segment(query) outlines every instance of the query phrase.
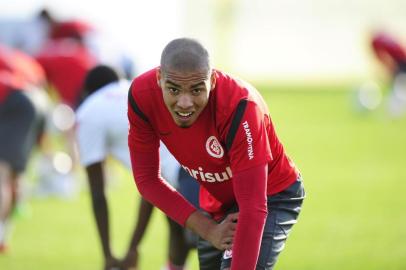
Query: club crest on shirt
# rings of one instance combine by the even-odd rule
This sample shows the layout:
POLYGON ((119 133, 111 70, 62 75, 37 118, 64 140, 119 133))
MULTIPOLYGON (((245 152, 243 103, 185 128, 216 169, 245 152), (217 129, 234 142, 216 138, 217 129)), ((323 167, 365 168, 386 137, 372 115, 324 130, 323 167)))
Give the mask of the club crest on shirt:
POLYGON ((209 155, 216 158, 222 158, 224 154, 224 151, 221 145, 215 136, 211 136, 207 139, 206 144, 206 149, 209 155))

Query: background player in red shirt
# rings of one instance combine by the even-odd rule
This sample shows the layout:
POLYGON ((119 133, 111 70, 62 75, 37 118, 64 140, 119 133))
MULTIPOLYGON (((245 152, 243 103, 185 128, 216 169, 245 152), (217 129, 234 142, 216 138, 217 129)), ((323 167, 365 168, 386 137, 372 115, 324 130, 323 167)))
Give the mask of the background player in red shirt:
POLYGON ((0 253, 5 251, 7 242, 8 230, 10 223, 10 215, 15 208, 18 200, 18 190, 19 178, 26 168, 29 157, 34 146, 39 141, 43 131, 45 116, 45 110, 42 101, 46 100, 46 96, 42 88, 45 81, 45 77, 44 72, 39 64, 32 58, 24 53, 17 50, 0 45, 0 253))
POLYGON ((200 269, 272 269, 292 227, 296 222, 304 196, 304 192, 300 175, 295 166, 286 155, 282 145, 276 135, 266 104, 255 88, 220 71, 211 68, 208 52, 200 43, 192 39, 183 38, 171 41, 162 52, 160 67, 151 70, 135 78, 130 89, 128 115, 130 124, 129 143, 133 172, 137 186, 142 196, 151 202, 180 224, 193 230, 202 238, 198 245, 200 269), (208 212, 209 216, 197 210, 178 193, 162 180, 159 170, 159 140, 161 140, 186 171, 196 179, 204 188, 200 195, 200 206, 208 212))
POLYGON ((389 73, 391 80, 390 84, 391 90, 389 98, 389 112, 396 117, 402 114, 406 111, 406 50, 400 42, 394 37, 388 33, 381 31, 378 32, 374 33, 371 44, 373 51, 378 59, 384 66, 389 73))

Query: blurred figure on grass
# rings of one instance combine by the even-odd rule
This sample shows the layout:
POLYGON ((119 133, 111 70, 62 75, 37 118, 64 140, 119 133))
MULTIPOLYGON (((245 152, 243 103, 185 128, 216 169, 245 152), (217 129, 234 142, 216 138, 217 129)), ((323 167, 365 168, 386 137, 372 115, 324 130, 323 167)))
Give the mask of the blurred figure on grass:
POLYGON ((377 58, 384 67, 388 73, 390 78, 390 93, 388 99, 388 109, 390 114, 395 117, 403 115, 406 110, 406 47, 394 36, 387 32, 381 31, 377 31, 372 35, 371 46, 374 53, 377 58))
MULTIPOLYGON (((62 42, 55 44, 51 42, 54 32, 61 32, 58 27, 62 22, 57 21, 45 8, 30 18, 0 18, 0 41, 12 47, 25 52, 38 60, 45 72, 46 82, 46 89, 53 102, 47 113, 45 128, 49 135, 48 145, 44 147, 42 152, 35 161, 37 184, 35 188, 34 195, 42 197, 55 196, 67 198, 71 197, 74 193, 74 182, 71 175, 73 163, 73 142, 64 137, 72 129, 74 121, 74 113, 69 105, 75 103, 76 97, 80 93, 84 75, 91 67, 89 53, 70 38, 71 42, 62 42), (56 151, 60 146, 62 141, 63 146, 61 150, 56 151), (59 140, 62 135, 62 140, 59 140)), ((78 28, 83 31, 84 27, 78 28)))
POLYGON ((45 75, 40 65, 31 57, 17 50, 0 45, 0 252, 6 251, 8 232, 10 228, 10 216, 15 208, 19 199, 19 179, 25 170, 33 148, 38 143, 40 143, 44 128, 44 124, 47 105, 47 97, 43 89, 45 81, 45 75))
POLYGON ((54 138, 62 137, 58 144, 63 144, 62 151, 66 160, 67 168, 63 171, 58 170, 55 166, 46 166, 49 164, 53 164, 56 154, 45 155, 41 156, 38 162, 40 168, 39 175, 40 180, 37 189, 37 195, 44 197, 54 195, 66 197, 71 197, 77 193, 78 187, 78 183, 74 180, 75 166, 77 163, 77 153, 75 145, 74 127, 75 117, 74 111, 77 107, 81 100, 83 82, 87 72, 96 65, 97 61, 90 52, 88 48, 84 46, 79 35, 73 37, 57 39, 58 40, 48 40, 37 54, 36 59, 41 65, 45 71, 47 82, 47 89, 54 102, 54 107, 50 116, 49 123, 49 132, 52 133, 54 138))
POLYGON ((85 74, 97 64, 102 63, 110 65, 119 70, 129 78, 134 75, 134 65, 130 56, 116 40, 94 25, 88 22, 83 18, 67 18, 61 19, 48 9, 44 8, 31 17, 23 18, 0 18, 0 41, 18 49, 22 50, 36 58, 45 71, 47 82, 47 90, 54 104, 47 118, 47 133, 51 133, 54 142, 52 148, 56 148, 38 157, 37 161, 38 173, 38 182, 35 195, 42 197, 55 196, 66 198, 72 198, 79 189, 79 182, 74 180, 77 161, 77 152, 73 129, 75 115, 74 111, 82 99, 82 87, 85 74), (54 151, 61 148, 62 141, 62 150, 54 151))
MULTIPOLYGON (((90 188, 93 208, 104 257, 104 269, 132 269, 138 265, 138 249, 151 215, 153 207, 147 200, 141 199, 138 211, 137 221, 125 256, 120 260, 113 254, 110 245, 108 205, 105 192, 107 180, 104 171, 107 157, 112 156, 129 169, 131 167, 127 141, 128 131, 128 122, 126 114, 128 91, 130 85, 129 81, 121 79, 117 72, 109 66, 99 65, 89 71, 85 77, 84 86, 86 97, 77 110, 77 118, 76 131, 81 163, 85 167, 90 188)), ((190 180, 190 176, 181 170, 180 166, 163 145, 160 149, 162 172, 168 182, 178 188, 197 208, 198 200, 198 185, 190 180)), ((168 270, 183 269, 189 251, 196 243, 196 238, 173 221, 168 218, 170 235, 168 251, 168 270)))

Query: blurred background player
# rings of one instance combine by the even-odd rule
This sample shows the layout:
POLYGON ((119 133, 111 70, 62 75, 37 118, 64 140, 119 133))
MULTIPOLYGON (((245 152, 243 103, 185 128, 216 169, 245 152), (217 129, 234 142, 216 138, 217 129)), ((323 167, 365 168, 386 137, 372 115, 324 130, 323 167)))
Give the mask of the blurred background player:
POLYGON ((389 111, 392 116, 400 116, 405 112, 406 108, 406 49, 402 45, 395 37, 388 33, 383 31, 378 31, 373 34, 371 44, 373 51, 377 58, 383 65, 389 74, 390 78, 390 87, 391 89, 388 102, 389 102, 389 111))
POLYGON ((36 56, 37 61, 41 64, 45 71, 48 82, 50 86, 56 93, 60 102, 68 105, 74 109, 77 107, 81 97, 82 88, 85 76, 88 71, 96 65, 97 61, 93 56, 89 50, 83 43, 78 34, 78 37, 71 37, 48 41, 36 56))
POLYGON ((39 182, 37 188, 37 194, 41 196, 55 195, 65 197, 70 197, 76 194, 78 183, 74 179, 74 169, 77 162, 77 153, 75 148, 74 131, 73 129, 75 116, 74 111, 77 107, 81 99, 83 82, 86 74, 90 69, 96 65, 96 60, 85 46, 80 41, 80 39, 66 38, 67 39, 52 40, 48 41, 36 56, 36 60, 40 63, 45 72, 47 81, 47 88, 54 101, 54 105, 48 121, 49 125, 48 127, 54 138, 61 137, 62 148, 59 152, 64 154, 71 165, 63 173, 58 171, 54 166, 48 166, 56 156, 55 148, 52 153, 41 156, 38 161, 39 171, 39 182))
POLYGON ((72 105, 75 99, 75 95, 79 95, 85 73, 91 68, 89 63, 91 58, 87 49, 71 39, 66 42, 52 42, 51 37, 61 22, 57 21, 48 10, 44 9, 29 18, 9 18, 0 20, 0 41, 12 47, 27 53, 38 60, 45 72, 47 90, 53 98, 54 105, 50 107, 47 113, 45 128, 47 132, 53 135, 49 137, 47 148, 39 155, 34 164, 38 168, 36 176, 38 184, 35 188, 35 195, 43 197, 53 195, 69 197, 73 194, 74 182, 71 176, 72 168, 61 170, 55 164, 55 160, 61 156, 65 157, 66 164, 73 164, 73 144, 69 130, 73 127, 74 119, 73 110, 67 105, 61 105, 61 103, 72 105), (68 150, 55 151, 56 144, 50 143, 61 135, 66 136, 58 142, 58 147, 62 144, 62 148, 68 148, 68 150))
POLYGON ((38 16, 48 23, 46 40, 42 42, 42 47, 35 52, 35 57, 45 71, 48 84, 48 89, 56 103, 52 113, 51 127, 54 127, 53 131, 62 134, 64 138, 64 154, 71 165, 63 174, 51 166, 47 166, 56 155, 42 156, 39 162, 41 170, 41 181, 37 194, 42 195, 56 195, 66 197, 70 197, 75 194, 78 189, 78 182, 74 181, 75 167, 77 163, 77 152, 73 127, 75 115, 74 111, 82 100, 82 88, 85 76, 90 69, 101 63, 110 65, 124 74, 128 77, 132 76, 134 71, 133 62, 119 46, 113 42, 105 42, 106 38, 104 33, 96 27, 82 19, 72 19, 60 20, 44 8, 38 16))
POLYGON ((48 18, 49 26, 48 38, 37 52, 36 57, 44 68, 46 72, 48 80, 60 97, 61 101, 73 108, 76 108, 80 99, 84 76, 89 70, 97 64, 107 64, 122 73, 128 78, 133 77, 133 65, 131 60, 126 56, 122 48, 112 45, 112 42, 106 42, 103 33, 94 26, 82 19, 57 20, 46 10, 41 11, 42 17, 48 18))
MULTIPOLYGON (((138 247, 148 223, 154 206, 141 198, 138 213, 137 222, 126 254, 122 260, 117 259, 112 252, 110 245, 108 209, 105 191, 106 179, 104 171, 106 159, 110 154, 128 168, 131 167, 127 143, 128 127, 128 121, 126 117, 126 108, 128 92, 130 85, 128 81, 119 79, 119 75, 111 67, 100 65, 92 69, 86 76, 84 88, 87 96, 79 107, 77 113, 77 122, 76 131, 81 163, 85 166, 91 192, 93 209, 104 255, 104 269, 127 269, 138 266, 138 247)), ((163 174, 170 183, 184 192, 186 197, 197 206, 198 194, 198 186, 180 167, 180 166, 163 145, 160 150, 163 174)), ((169 228, 170 234, 168 254, 169 261, 166 269, 183 269, 190 248, 194 246, 194 238, 181 227, 169 219, 169 228)))
POLYGON ((40 141, 44 125, 44 113, 47 99, 41 88, 45 81, 44 73, 40 65, 32 58, 19 51, 0 45, 0 251, 5 251, 6 247, 7 233, 10 224, 10 215, 15 208, 18 199, 18 187, 19 177, 24 173, 32 150, 35 144, 40 141))

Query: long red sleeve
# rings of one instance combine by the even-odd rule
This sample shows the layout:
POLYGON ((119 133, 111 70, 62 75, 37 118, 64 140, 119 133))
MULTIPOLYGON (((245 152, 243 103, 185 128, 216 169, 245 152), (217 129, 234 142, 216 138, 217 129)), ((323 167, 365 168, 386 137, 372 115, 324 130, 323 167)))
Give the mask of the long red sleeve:
POLYGON ((159 167, 158 156, 145 153, 135 153, 131 150, 131 157, 134 176, 138 189, 144 198, 160 209, 171 218, 183 226, 185 225, 186 220, 196 209, 188 202, 174 189, 165 182, 163 180, 159 175, 159 167))
POLYGON ((134 178, 139 191, 144 198, 163 211, 167 215, 178 223, 184 226, 187 219, 196 209, 181 195, 161 178, 160 174, 159 155, 159 140, 153 132, 149 124, 139 117, 129 109, 128 114, 130 122, 130 127, 128 141, 134 178))
POLYGON ((264 227, 267 215, 267 203, 266 193, 267 171, 268 166, 264 164, 234 174, 233 179, 233 184, 235 196, 239 207, 239 216, 237 225, 237 229, 233 245, 233 256, 231 270, 254 270, 256 267, 264 227))

